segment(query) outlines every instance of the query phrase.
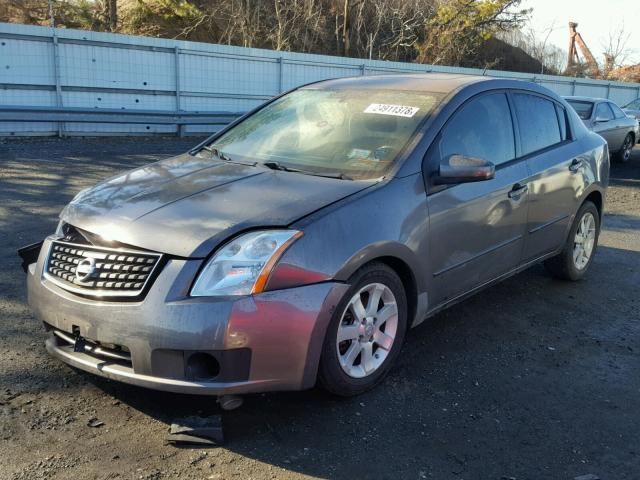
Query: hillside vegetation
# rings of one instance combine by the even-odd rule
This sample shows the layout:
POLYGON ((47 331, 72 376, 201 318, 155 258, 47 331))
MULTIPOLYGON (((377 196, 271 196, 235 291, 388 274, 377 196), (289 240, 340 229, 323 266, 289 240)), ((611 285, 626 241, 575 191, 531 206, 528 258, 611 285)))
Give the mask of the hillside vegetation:
POLYGON ((52 16, 56 26, 61 27, 113 32, 290 51, 457 66, 488 68, 529 72, 541 72, 541 63, 523 50, 497 38, 504 38, 504 33, 520 29, 531 11, 520 9, 520 0, 193 0, 53 0, 50 12, 47 0, 0 0, 0 21, 50 26, 52 16))

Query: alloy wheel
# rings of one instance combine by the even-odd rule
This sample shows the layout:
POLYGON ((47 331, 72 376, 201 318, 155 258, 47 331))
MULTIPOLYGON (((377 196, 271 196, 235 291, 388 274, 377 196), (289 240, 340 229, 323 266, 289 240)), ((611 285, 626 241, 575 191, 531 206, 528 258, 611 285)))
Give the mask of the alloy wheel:
POLYGON ((623 161, 628 161, 631 155, 632 147, 632 138, 628 135, 625 139, 625 141, 623 147, 623 161))
POLYGON ((586 212, 583 216, 580 221, 575 235, 574 242, 573 259, 575 267, 579 270, 583 270, 587 265, 592 255, 595 243, 596 233, 596 222, 592 212, 586 212))
POLYGON ((342 316, 337 333, 336 345, 340 366, 347 375, 354 378, 363 378, 370 375, 380 367, 388 356, 394 344, 398 327, 398 309, 394 294, 386 285, 379 283, 372 283, 361 288, 350 300, 342 316))

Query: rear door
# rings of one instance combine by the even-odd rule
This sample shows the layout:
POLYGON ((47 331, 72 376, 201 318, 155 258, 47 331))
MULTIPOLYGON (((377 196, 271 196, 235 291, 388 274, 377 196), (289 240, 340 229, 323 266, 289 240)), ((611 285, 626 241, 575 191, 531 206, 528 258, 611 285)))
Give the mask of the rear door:
POLYGON ((572 142, 565 109, 562 105, 547 97, 532 93, 518 91, 511 93, 516 112, 520 143, 520 154, 526 161, 532 176, 528 179, 529 191, 529 202, 526 233, 524 245, 523 263, 534 260, 559 248, 565 241, 570 221, 577 208, 583 169, 577 142, 572 142))
POLYGON ((424 167, 427 180, 429 216, 429 261, 432 284, 430 302, 434 307, 468 292, 494 279, 516 267, 520 262, 526 225, 527 188, 524 182, 528 175, 525 161, 516 160, 514 129, 511 110, 505 92, 491 92, 474 97, 461 106, 451 117, 429 150, 424 167), (453 153, 492 161, 496 166, 495 179, 447 186, 435 185, 429 182, 441 162, 453 153))

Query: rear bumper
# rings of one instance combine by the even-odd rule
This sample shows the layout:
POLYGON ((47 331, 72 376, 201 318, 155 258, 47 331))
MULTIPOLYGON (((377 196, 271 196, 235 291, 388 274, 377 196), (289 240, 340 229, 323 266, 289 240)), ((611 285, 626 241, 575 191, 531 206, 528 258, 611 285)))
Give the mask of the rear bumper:
POLYGON ((196 298, 187 296, 188 289, 200 266, 200 260, 169 260, 154 282, 146 297, 141 302, 113 302, 84 298, 62 289, 42 276, 42 266, 49 250, 50 240, 46 240, 37 263, 28 266, 28 301, 35 314, 48 327, 66 335, 53 336, 47 340, 46 347, 50 354, 75 367, 94 374, 126 383, 154 389, 181 393, 218 395, 281 390, 298 390, 312 387, 315 383, 318 363, 325 332, 335 306, 348 286, 344 284, 330 282, 270 292, 248 297, 196 298), (73 345, 63 340, 76 334, 105 349, 113 347, 129 356, 130 362, 94 353, 101 350, 74 351, 73 345), (213 356, 220 368, 214 376, 190 375, 190 357, 198 353, 213 356))

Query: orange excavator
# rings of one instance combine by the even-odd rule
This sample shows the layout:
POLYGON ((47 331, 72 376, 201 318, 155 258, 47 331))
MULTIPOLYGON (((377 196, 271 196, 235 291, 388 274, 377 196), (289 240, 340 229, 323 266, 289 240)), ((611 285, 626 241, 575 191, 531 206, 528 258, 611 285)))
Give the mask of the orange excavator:
POLYGON ((593 78, 601 78, 600 70, 596 60, 582 38, 581 34, 576 29, 578 24, 570 21, 569 26, 570 33, 569 38, 569 44, 567 66, 566 73, 574 75, 580 73, 581 61, 576 47, 578 46, 586 60, 587 66, 587 75, 593 78))
POLYGON ((595 58, 584 41, 581 35, 576 29, 578 24, 574 22, 569 22, 569 44, 567 64, 565 74, 573 76, 586 76, 596 79, 604 79, 628 82, 640 82, 640 64, 636 65, 624 66, 614 69, 612 56, 605 55, 605 64, 604 71, 601 71, 595 58), (585 60, 586 65, 582 63, 578 54, 578 47, 580 50, 585 60))

